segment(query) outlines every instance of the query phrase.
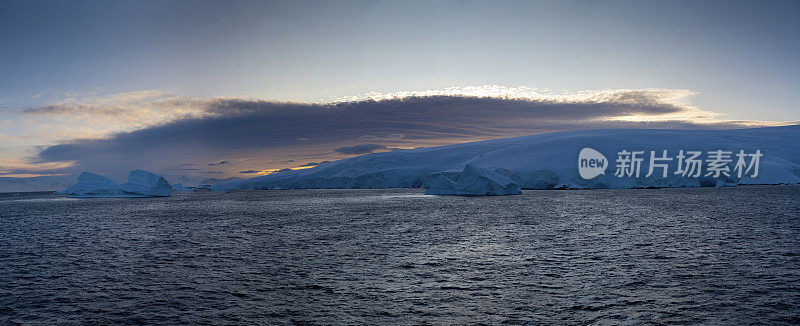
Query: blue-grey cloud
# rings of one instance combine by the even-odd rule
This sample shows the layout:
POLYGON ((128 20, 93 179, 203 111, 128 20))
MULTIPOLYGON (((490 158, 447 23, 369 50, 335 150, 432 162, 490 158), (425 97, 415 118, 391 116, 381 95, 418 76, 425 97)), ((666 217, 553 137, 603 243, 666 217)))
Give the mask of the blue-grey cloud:
POLYGON ((247 170, 243 171, 239 171, 238 173, 243 174, 250 174, 259 173, 262 171, 260 170, 247 170))
MULTIPOLYGON (((289 157, 328 160, 384 149, 410 148, 555 131, 594 128, 698 128, 697 124, 689 120, 669 119, 652 122, 625 122, 612 119, 632 115, 653 117, 689 112, 691 108, 660 101, 640 91, 601 100, 552 101, 454 96, 433 96, 323 104, 305 104, 233 99, 214 99, 205 103, 206 116, 196 116, 129 132, 116 133, 105 139, 77 139, 45 148, 32 158, 32 162, 50 162, 73 161, 75 166, 59 170, 67 173, 91 170, 101 173, 126 172, 134 168, 149 168, 157 171, 164 166, 176 166, 187 161, 200 162, 214 161, 221 156, 240 159, 236 164, 213 163, 208 165, 225 167, 232 166, 243 171, 259 168, 282 168, 289 157)), ((743 126, 738 122, 703 124, 702 128, 728 128, 743 126)))
POLYGON ((372 144, 363 144, 361 145, 349 146, 337 148, 333 151, 345 154, 359 154, 372 153, 378 150, 387 149, 386 145, 372 144))

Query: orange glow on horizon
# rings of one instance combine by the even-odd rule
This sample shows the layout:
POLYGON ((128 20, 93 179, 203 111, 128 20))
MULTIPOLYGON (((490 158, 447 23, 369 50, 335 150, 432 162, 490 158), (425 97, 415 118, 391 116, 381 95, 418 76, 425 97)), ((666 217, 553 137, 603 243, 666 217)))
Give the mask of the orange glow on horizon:
POLYGON ((37 177, 48 176, 60 176, 69 175, 67 174, 0 174, 0 177, 4 177, 23 178, 37 177))

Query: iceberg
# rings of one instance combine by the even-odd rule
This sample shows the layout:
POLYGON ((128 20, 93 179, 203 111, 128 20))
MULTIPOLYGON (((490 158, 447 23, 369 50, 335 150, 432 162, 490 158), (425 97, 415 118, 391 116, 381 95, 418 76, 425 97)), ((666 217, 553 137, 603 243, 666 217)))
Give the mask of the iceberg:
MULTIPOLYGON (((488 170, 510 179, 523 189, 568 189, 727 186, 753 184, 795 184, 800 182, 800 125, 728 130, 605 129, 568 131, 482 141, 443 146, 367 154, 331 162, 308 169, 281 172, 253 178, 213 184, 212 190, 247 189, 383 188, 434 188, 432 192, 461 189, 458 181, 467 165, 488 170), (713 178, 706 176, 706 169, 701 176, 688 176, 679 174, 677 154, 682 150, 703 152, 702 164, 707 167, 707 153, 718 150, 731 151, 730 176, 713 178), (600 174, 590 179, 581 178, 578 169, 578 154, 585 148, 590 148, 607 158, 600 174), (640 177, 620 177, 615 174, 617 155, 623 150, 643 152, 640 177), (736 161, 736 155, 741 149, 750 154, 758 150, 762 154, 758 176, 744 175, 740 177, 732 171, 736 161), (658 168, 648 177, 651 150, 659 155, 665 150, 673 159, 664 163, 668 172, 665 177, 658 168)), ((491 188, 497 186, 491 182, 486 187, 491 188)), ((498 179, 489 176, 485 181, 498 179)))
POLYGON ((121 188, 125 193, 136 194, 150 196, 171 196, 172 187, 164 178, 147 171, 141 170, 134 170, 129 173, 128 182, 122 185, 121 188))
POLYGON ((425 193, 427 195, 453 195, 472 196, 495 195, 507 195, 520 194, 521 192, 519 185, 509 178, 501 174, 488 169, 477 167, 467 163, 458 177, 458 181, 452 181, 447 175, 441 175, 425 193))
POLYGON ((130 172, 127 183, 120 185, 109 178, 88 172, 83 172, 78 178, 75 184, 62 191, 56 192, 59 194, 64 194, 70 197, 160 197, 171 196, 172 187, 164 178, 147 171, 139 170, 134 170, 130 172))
POLYGON ((71 196, 119 196, 123 195, 121 188, 121 186, 109 178, 88 172, 84 172, 79 175, 76 183, 59 193, 71 196))

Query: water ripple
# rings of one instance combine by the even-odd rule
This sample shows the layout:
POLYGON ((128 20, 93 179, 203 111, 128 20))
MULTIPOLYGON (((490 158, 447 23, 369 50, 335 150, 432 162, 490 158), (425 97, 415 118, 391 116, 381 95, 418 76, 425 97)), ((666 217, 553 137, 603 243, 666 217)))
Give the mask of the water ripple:
POLYGON ((424 196, 421 190, 319 190, 247 191, 227 193, 179 193, 172 198, 75 200, 40 194, 0 198, 0 324, 298 324, 539 324, 543 323, 666 324, 800 324, 800 186, 693 189, 562 191, 526 191, 520 196, 467 198, 424 196))

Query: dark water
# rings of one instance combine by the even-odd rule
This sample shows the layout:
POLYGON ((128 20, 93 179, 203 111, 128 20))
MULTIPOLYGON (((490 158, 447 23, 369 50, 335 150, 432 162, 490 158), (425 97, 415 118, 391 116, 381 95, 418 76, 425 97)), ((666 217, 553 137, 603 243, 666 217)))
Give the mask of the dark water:
POLYGON ((800 186, 711 189, 609 190, 577 191, 527 191, 521 196, 471 198, 423 196, 421 190, 320 190, 219 193, 181 193, 164 199, 71 199, 42 195, 4 196, 0 200, 0 323, 93 323, 288 324, 297 323, 340 324, 605 323, 616 324, 671 323, 752 324, 800 324, 800 186))

